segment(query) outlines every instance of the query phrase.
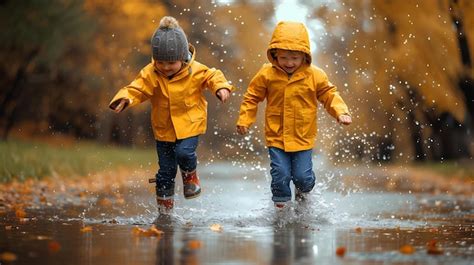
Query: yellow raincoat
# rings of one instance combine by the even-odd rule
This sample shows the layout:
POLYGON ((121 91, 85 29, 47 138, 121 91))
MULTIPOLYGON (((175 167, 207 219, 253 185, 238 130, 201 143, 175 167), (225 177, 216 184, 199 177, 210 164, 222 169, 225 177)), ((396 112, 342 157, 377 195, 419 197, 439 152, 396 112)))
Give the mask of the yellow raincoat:
POLYGON ((110 103, 109 107, 113 109, 123 97, 131 101, 130 106, 133 106, 150 99, 152 106, 151 116, 152 126, 155 138, 160 141, 173 142, 179 139, 187 138, 205 133, 207 126, 207 102, 202 92, 206 88, 210 89, 214 95, 220 88, 226 88, 233 92, 234 88, 228 82, 221 71, 206 66, 194 60, 195 58, 195 52, 194 47, 190 44, 190 50, 192 57, 188 63, 183 64, 183 68, 170 79, 160 73, 154 66, 153 62, 144 67, 136 78, 127 86, 118 91, 110 103))
POLYGON ((312 65, 308 34, 304 25, 300 23, 290 22, 280 22, 274 32, 267 52, 267 56, 271 64, 265 64, 253 78, 244 96, 237 125, 249 127, 255 122, 258 103, 266 99, 267 101, 265 113, 265 136, 267 146, 276 147, 291 152, 313 149, 317 128, 317 101, 321 102, 330 115, 336 118, 343 114, 349 115, 349 110, 337 91, 336 87, 328 81, 328 77, 323 70, 312 65), (270 53, 271 49, 281 49, 305 52, 306 56, 305 62, 290 76, 280 67, 270 53))

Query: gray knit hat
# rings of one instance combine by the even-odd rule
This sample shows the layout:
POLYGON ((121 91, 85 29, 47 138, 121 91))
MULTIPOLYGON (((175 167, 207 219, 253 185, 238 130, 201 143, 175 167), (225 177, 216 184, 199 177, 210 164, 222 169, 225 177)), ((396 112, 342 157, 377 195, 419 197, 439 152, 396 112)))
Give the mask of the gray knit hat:
POLYGON ((189 50, 188 46, 188 42, 185 34, 175 18, 168 16, 166 16, 161 19, 160 24, 153 35, 151 40, 152 52, 153 59, 159 61, 184 61, 188 59, 189 50))

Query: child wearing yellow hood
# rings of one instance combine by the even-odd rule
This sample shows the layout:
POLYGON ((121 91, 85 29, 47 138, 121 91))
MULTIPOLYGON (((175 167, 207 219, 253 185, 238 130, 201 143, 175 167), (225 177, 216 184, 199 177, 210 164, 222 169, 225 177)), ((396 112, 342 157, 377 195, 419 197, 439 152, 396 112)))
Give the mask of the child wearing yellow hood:
POLYGON ((348 108, 339 94, 335 86, 331 83, 323 70, 311 64, 310 43, 306 27, 302 23, 290 22, 279 22, 274 31, 267 52, 267 56, 270 62, 264 65, 252 79, 241 103, 240 114, 237 124, 237 132, 242 135, 248 133, 249 127, 255 122, 258 103, 267 100, 265 112, 265 136, 271 162, 271 183, 272 199, 276 207, 281 208, 291 200, 290 182, 294 182, 297 200, 303 200, 306 194, 312 190, 315 184, 315 177, 312 167, 312 150, 317 130, 317 101, 321 102, 328 113, 335 118, 340 124, 348 125, 352 122, 348 108))
POLYGON ((196 53, 194 47, 188 43, 185 33, 179 25, 175 18, 167 16, 162 19, 151 40, 152 52, 152 62, 143 68, 135 79, 127 86, 118 91, 110 103, 109 107, 118 113, 130 106, 134 106, 149 99, 152 105, 151 118, 158 156, 159 170, 155 177, 158 208, 160 212, 167 212, 173 208, 174 200, 175 177, 179 166, 182 175, 184 198, 189 199, 198 196, 201 191, 200 182, 196 172, 197 162, 196 150, 198 143, 198 136, 206 132, 207 120, 207 102, 202 91, 208 87, 223 103, 227 101, 233 89, 220 70, 209 68, 195 60, 196 53))

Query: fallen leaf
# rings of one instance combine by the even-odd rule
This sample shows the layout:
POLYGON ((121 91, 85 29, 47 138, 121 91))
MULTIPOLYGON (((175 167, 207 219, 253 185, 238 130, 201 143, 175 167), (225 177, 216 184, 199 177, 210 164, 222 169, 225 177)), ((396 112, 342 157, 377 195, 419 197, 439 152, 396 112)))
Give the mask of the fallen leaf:
POLYGON ((344 257, 344 256, 346 252, 346 248, 344 247, 338 247, 336 250, 336 255, 340 257, 344 257))
POLYGON ((50 241, 48 244, 48 249, 50 253, 54 253, 58 252, 61 248, 61 245, 56 241, 50 241))
POLYGON ((223 229, 221 225, 219 224, 213 224, 210 226, 210 230, 214 231, 215 232, 221 232, 223 229))
POLYGON ((4 253, 0 253, 0 261, 5 262, 12 262, 16 260, 17 259, 17 255, 11 252, 2 252, 4 253))
POLYGON ((19 218, 25 218, 26 216, 26 212, 22 209, 17 209, 15 212, 16 217, 19 218))
POLYGON ((86 226, 80 229, 80 231, 84 233, 89 232, 93 231, 92 230, 92 227, 90 226, 86 226))
POLYGON ((197 249, 201 248, 202 244, 201 241, 197 240, 192 240, 188 242, 188 247, 191 249, 197 249))
POLYGON ((158 229, 153 225, 152 226, 152 227, 147 230, 137 227, 135 227, 132 229, 132 233, 137 236, 156 237, 160 237, 164 232, 158 229))
POLYGON ((361 233, 362 232, 362 228, 361 227, 357 227, 356 229, 355 227, 355 232, 357 233, 361 233))
POLYGON ((413 254, 415 251, 414 247, 410 245, 403 245, 399 250, 402 254, 409 255, 413 254))
POLYGON ((164 232, 158 229, 153 225, 147 232, 151 234, 151 236, 161 236, 164 232))

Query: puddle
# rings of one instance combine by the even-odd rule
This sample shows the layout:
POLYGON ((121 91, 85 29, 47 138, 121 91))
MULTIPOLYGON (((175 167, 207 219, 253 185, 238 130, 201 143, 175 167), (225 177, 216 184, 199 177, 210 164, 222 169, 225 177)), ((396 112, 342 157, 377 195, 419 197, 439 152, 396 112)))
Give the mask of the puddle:
POLYGON ((16 255, 15 264, 316 264, 471 264, 474 253, 474 199, 470 197, 426 194, 391 193, 382 191, 346 193, 335 192, 325 188, 325 183, 320 183, 305 205, 293 204, 284 211, 276 211, 270 201, 269 179, 254 171, 245 171, 237 177, 220 178, 221 171, 226 169, 217 168, 211 172, 203 172, 203 195, 196 199, 186 201, 180 193, 176 199, 176 208, 170 216, 158 216, 151 187, 137 185, 121 191, 121 195, 102 194, 81 202, 72 200, 57 207, 49 206, 27 209, 29 220, 18 220, 13 212, 0 215, 0 253, 10 252, 16 255), (160 237, 141 237, 133 234, 133 227, 148 229, 153 225, 164 232, 160 237), (434 241, 442 252, 439 256, 428 254, 426 244, 434 241), (404 244, 413 247, 414 253, 407 255, 399 251, 404 244), (214 224, 220 225, 222 231, 214 231, 209 228, 214 224), (338 249, 345 249, 345 256, 335 255, 338 249), (84 226, 91 227, 91 231, 80 231, 84 226))

